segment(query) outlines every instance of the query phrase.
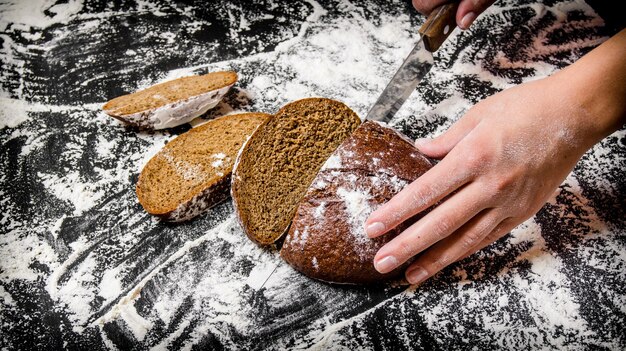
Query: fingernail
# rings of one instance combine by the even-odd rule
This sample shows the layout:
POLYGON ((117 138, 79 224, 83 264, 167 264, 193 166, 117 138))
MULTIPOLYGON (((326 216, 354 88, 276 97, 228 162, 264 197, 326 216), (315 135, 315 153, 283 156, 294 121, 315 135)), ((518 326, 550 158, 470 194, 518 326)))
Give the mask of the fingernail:
POLYGON ((377 271, 384 274, 389 272, 396 268, 398 265, 398 261, 395 257, 391 256, 387 256, 375 262, 374 266, 377 271))
POLYGON ((374 237, 381 234, 385 231, 385 226, 383 223, 379 222, 375 222, 373 223, 368 225, 365 229, 366 234, 370 237, 374 237))
POLYGON ((420 138, 415 140, 415 146, 420 147, 424 146, 429 143, 430 143, 431 139, 425 138, 420 138))
POLYGON ((410 270, 406 273, 406 277, 409 283, 412 284, 418 284, 425 280, 428 276, 428 272, 422 268, 420 267, 415 267, 410 270))
POLYGON ((468 12, 461 20, 460 27, 463 29, 468 29, 469 27, 473 22, 476 18, 476 14, 473 12, 468 12))

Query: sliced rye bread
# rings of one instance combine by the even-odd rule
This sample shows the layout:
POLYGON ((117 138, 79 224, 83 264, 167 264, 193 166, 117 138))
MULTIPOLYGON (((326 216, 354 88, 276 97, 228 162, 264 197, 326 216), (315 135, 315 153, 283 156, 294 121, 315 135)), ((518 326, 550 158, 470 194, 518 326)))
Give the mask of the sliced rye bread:
POLYGON ((158 84, 133 93, 115 98, 103 105, 104 112, 111 116, 124 122, 145 129, 161 129, 174 127, 186 123, 203 114, 210 109, 216 106, 223 97, 237 80, 237 73, 230 71, 208 73, 204 75, 184 77, 158 84))
POLYGON ((406 264, 387 274, 378 274, 373 265, 373 259, 378 250, 421 216, 416 216, 383 236, 371 240, 364 232, 364 222, 372 212, 432 167, 432 162, 418 151, 408 139, 394 130, 374 122, 366 121, 348 138, 338 148, 322 167, 300 203, 281 250, 281 256, 292 266, 307 276, 328 282, 357 284, 381 282, 398 276, 404 271, 406 264))
POLYGON ((235 159, 241 147, 256 128, 271 116, 263 113, 244 113, 221 117, 194 128, 172 140, 147 163, 140 174, 136 187, 136 192, 140 203, 148 213, 158 216, 165 220, 177 222, 190 219, 200 214, 228 197, 231 174, 235 159))
POLYGON ((242 149, 238 157, 233 174, 231 191, 237 214, 244 231, 254 241, 263 245, 272 244, 285 233, 292 219, 298 204, 320 168, 336 147, 356 129, 361 122, 358 116, 349 108, 341 102, 322 98, 307 98, 287 104, 257 130, 242 149))

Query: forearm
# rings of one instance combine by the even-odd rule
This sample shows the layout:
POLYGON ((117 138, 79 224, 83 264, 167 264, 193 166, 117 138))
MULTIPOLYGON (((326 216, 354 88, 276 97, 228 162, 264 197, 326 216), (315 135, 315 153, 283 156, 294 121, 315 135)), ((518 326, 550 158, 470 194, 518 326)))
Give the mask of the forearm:
POLYGON ((626 28, 608 40, 571 65, 551 77, 554 85, 554 89, 561 90, 566 102, 572 105, 572 117, 579 128, 580 133, 577 137, 583 138, 581 146, 588 148, 619 128, 626 122, 626 28))

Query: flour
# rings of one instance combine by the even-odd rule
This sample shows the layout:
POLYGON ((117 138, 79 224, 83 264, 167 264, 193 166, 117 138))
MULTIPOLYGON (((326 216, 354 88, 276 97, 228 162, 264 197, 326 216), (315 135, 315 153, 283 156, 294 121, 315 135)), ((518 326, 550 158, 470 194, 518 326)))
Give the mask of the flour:
MULTIPOLYGON (((152 314, 164 322, 169 323, 189 292, 193 292, 195 302, 199 308, 206 303, 211 303, 212 309, 208 311, 207 320, 200 323, 199 328, 210 328, 210 323, 225 318, 239 328, 244 328, 250 323, 243 310, 233 314, 228 306, 242 305, 242 298, 240 291, 246 286, 247 280, 239 273, 237 277, 226 275, 205 275, 198 277, 201 281, 197 282, 186 280, 179 281, 161 293, 153 308, 152 314), (220 285, 220 289, 212 288, 220 285)), ((145 317, 138 314, 135 307, 136 300, 141 298, 142 291, 148 282, 158 279, 166 279, 170 275, 196 275, 203 268, 190 264, 188 255, 197 250, 204 250, 208 246, 216 245, 220 246, 221 236, 225 235, 239 229, 234 215, 231 215, 222 223, 205 233, 197 239, 187 243, 161 263, 154 267, 149 274, 131 288, 124 286, 125 295, 113 306, 108 313, 93 322, 97 325, 101 325, 117 318, 121 318, 134 325, 133 330, 136 337, 143 338, 153 326, 152 322, 145 317)), ((238 237, 235 242, 246 247, 246 251, 239 251, 238 255, 246 256, 259 253, 260 249, 243 237, 238 237)), ((223 271, 237 260, 214 257, 210 265, 223 271)), ((187 318, 197 318, 192 315, 187 318)))
POLYGON ((324 218, 324 215, 326 207, 326 202, 320 202, 315 209, 313 215, 316 220, 320 220, 324 218))
POLYGON ((251 271, 246 282, 247 285, 254 289, 260 289, 269 278, 270 278, 277 268, 276 265, 271 263, 267 264, 263 264, 259 263, 260 264, 255 265, 251 271))
POLYGON ((337 154, 333 154, 327 159, 321 168, 321 170, 334 169, 340 169, 342 166, 342 161, 341 156, 337 154))
POLYGON ((200 183, 205 178, 205 174, 202 169, 201 165, 175 158, 174 156, 170 154, 169 150, 163 150, 159 155, 167 161, 170 166, 186 181, 196 184, 200 183))
POLYGON ((122 292, 122 283, 118 277, 119 271, 115 269, 112 269, 105 272, 99 285, 99 295, 103 297, 107 301, 112 301, 119 296, 122 292))
POLYGON ((364 231, 364 227, 365 221, 374 210, 370 203, 372 199, 371 195, 365 191, 358 189, 350 190, 341 187, 337 189, 337 195, 345 204, 347 218, 348 222, 351 226, 351 233, 354 237, 356 244, 361 245, 369 241, 369 240, 364 231))
POLYGON ((312 186, 316 189, 323 189, 327 187, 328 183, 326 182, 322 179, 318 179, 312 186))
POLYGON ((306 244, 309 236, 309 232, 310 228, 306 226, 301 230, 303 231, 297 230, 294 231, 292 241, 291 239, 291 244, 294 245, 301 247, 304 247, 306 244))
POLYGON ((314 269, 319 269, 318 261, 316 257, 313 257, 311 263, 314 269))
MULTIPOLYGON (((218 25, 194 17, 199 7, 141 2, 122 11, 111 7, 95 14, 89 2, 5 2, 1 4, 0 140, 16 157, 2 155, 0 198, 0 293, 2 336, 34 339, 36 330, 61 329, 67 339, 118 348, 120 334, 142 347, 188 349, 206 344, 208 335, 224 348, 373 349, 390 340, 383 348, 427 348, 420 338, 425 335, 448 348, 463 348, 462 341, 490 348, 575 348, 580 345, 620 349, 624 322, 619 313, 626 304, 618 282, 624 282, 623 211, 609 207, 622 195, 619 173, 623 162, 623 130, 592 149, 542 212, 513 231, 510 236, 440 274, 424 286, 403 291, 344 289, 306 279, 280 260, 276 251, 266 250, 250 242, 236 222, 230 202, 223 203, 201 218, 175 226, 165 225, 143 212, 133 191, 137 176, 148 160, 181 131, 140 132, 129 130, 100 111, 108 87, 130 92, 160 82, 192 74, 232 68, 240 73, 239 91, 229 94, 215 108, 228 113, 249 110, 272 112, 294 98, 318 96, 340 99, 363 118, 417 39, 418 18, 404 13, 405 3, 318 3, 311 0, 303 3, 270 1, 253 12, 237 4, 218 4, 223 15, 231 19, 222 47, 238 38, 227 59, 214 59, 211 46, 195 41, 218 25), (119 37, 121 32, 108 32, 107 24, 135 17, 137 27, 153 45, 124 46, 118 59, 125 65, 109 70, 97 70, 103 43, 119 37), (44 89, 47 85, 34 78, 32 58, 45 56, 51 72, 71 66, 71 72, 59 76, 57 91, 74 97, 69 102, 44 89), (21 306, 50 305, 65 321, 42 329, 21 306), (68 56, 66 43, 86 38, 83 55, 68 56), (275 21, 281 26, 262 38, 253 36, 256 27, 275 21), (144 25, 150 16, 176 21, 176 26, 144 25), (182 50, 188 59, 154 65, 182 50), (384 331, 370 332, 382 314, 386 316, 384 331), (288 14, 270 12, 282 6, 293 6, 288 14), (147 66, 154 70, 145 75, 132 75, 147 66), (67 75, 76 74, 80 79, 68 85, 67 75), (36 166, 51 159, 44 170, 36 166)), ((606 39, 597 29, 602 22, 586 4, 570 0, 549 5, 501 1, 488 9, 467 32, 455 32, 435 55, 435 66, 389 124, 414 137, 439 135, 479 100, 499 90, 551 74, 606 39), (526 34, 533 33, 527 44, 506 31, 526 34), (501 42, 484 41, 482 31, 487 31, 501 42), (519 12, 525 14, 524 23, 511 23, 519 12), (555 40, 573 34, 572 40, 555 40)), ((366 241, 362 224, 372 209, 366 188, 339 188, 356 240, 366 241)), ((374 177, 371 182, 398 190, 407 185, 402 179, 374 177)), ((321 202, 313 214, 322 218, 329 204, 321 202)), ((182 175, 189 177, 198 170, 182 167, 182 175)), ((222 167, 224 158, 216 157, 211 166, 222 167)), ((344 161, 336 157, 328 166, 339 167, 344 161)), ((313 185, 320 190, 329 185, 320 180, 313 185)), ((372 162, 380 163, 384 156, 373 155, 372 162)), ((305 244, 307 231, 297 236, 305 244)))
POLYGON ((35 233, 28 235, 25 231, 21 229, 12 229, 7 233, 0 236, 0 253, 1 261, 0 280, 5 284, 17 279, 28 281, 34 281, 45 277, 45 273, 34 268, 34 264, 39 263, 48 265, 54 268, 57 264, 58 256, 52 247, 35 233))
POLYGON ((82 1, 76 0, 68 2, 64 4, 54 4, 57 2, 50 0, 42 0, 30 1, 26 7, 21 0, 15 0, 13 1, 6 1, 0 4, 0 10, 3 14, 0 18, 0 31, 6 31, 10 23, 14 29, 19 29, 27 32, 32 28, 43 28, 48 27, 54 24, 66 23, 74 16, 78 13, 82 6, 82 1), (43 11, 46 11, 52 15, 46 15, 43 11))
POLYGON ((54 174, 38 173, 37 176, 41 179, 41 183, 59 199, 67 201, 72 204, 74 208, 73 215, 79 215, 83 213, 94 206, 105 194, 102 190, 98 190, 97 186, 91 183, 81 181, 79 172, 75 171, 67 172, 64 177, 59 177, 54 174))
POLYGON ((212 167, 217 168, 221 167, 223 165, 225 158, 226 160, 226 155, 223 153, 219 153, 211 156, 211 158, 215 158, 216 160, 211 163, 212 167))

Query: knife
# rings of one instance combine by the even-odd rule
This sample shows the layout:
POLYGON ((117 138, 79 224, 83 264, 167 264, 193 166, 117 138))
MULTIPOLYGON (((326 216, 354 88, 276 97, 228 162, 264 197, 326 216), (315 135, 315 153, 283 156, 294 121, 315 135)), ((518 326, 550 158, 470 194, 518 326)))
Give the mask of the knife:
POLYGON ((458 2, 444 4, 433 10, 423 25, 419 29, 420 37, 417 43, 381 94, 366 116, 366 120, 371 120, 387 122, 394 116, 432 67, 434 62, 432 53, 436 51, 456 27, 456 14, 458 7, 458 2))
MULTIPOLYGON (((368 113, 366 120, 373 120, 387 122, 391 119, 417 86, 433 65, 433 58, 432 53, 438 49, 456 26, 455 18, 459 2, 455 2, 442 5, 434 10, 419 30, 420 38, 417 43, 368 113)), ((250 287, 256 290, 261 290, 277 270, 278 262, 270 272, 261 278, 263 282, 260 287, 250 287)))

